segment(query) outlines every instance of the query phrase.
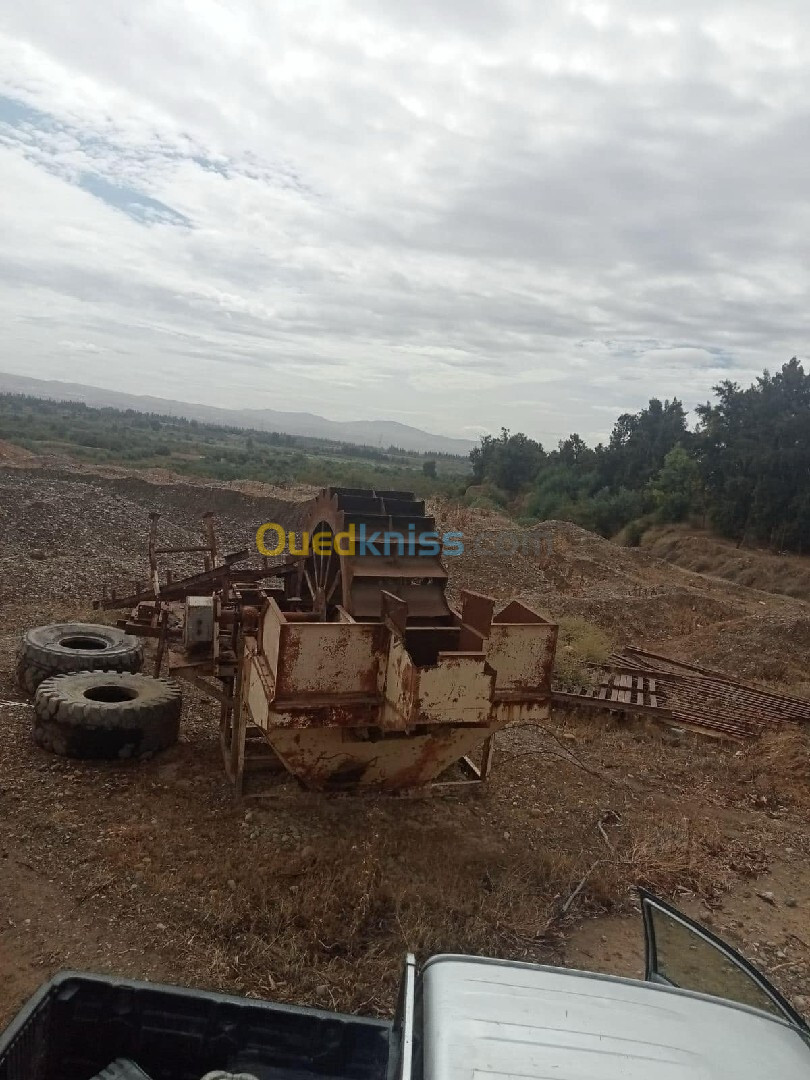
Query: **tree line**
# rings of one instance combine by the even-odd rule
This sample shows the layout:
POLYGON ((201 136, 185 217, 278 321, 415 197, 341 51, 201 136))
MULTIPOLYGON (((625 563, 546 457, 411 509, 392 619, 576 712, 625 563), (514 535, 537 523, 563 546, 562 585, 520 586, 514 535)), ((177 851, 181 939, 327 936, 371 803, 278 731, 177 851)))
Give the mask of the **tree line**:
POLYGON ((276 484, 302 483, 323 486, 328 484, 389 489, 415 489, 423 495, 455 494, 468 475, 467 458, 444 454, 361 446, 314 437, 220 425, 198 420, 45 399, 15 394, 0 394, 0 438, 23 446, 37 454, 67 455, 85 461, 121 464, 131 468, 161 467, 183 474, 205 476, 220 480, 250 479, 276 484))
POLYGON ((745 544, 802 552, 810 550, 810 376, 795 357, 773 375, 766 371, 747 389, 727 380, 714 387, 715 399, 696 408, 697 424, 690 430, 681 400, 653 400, 637 414, 625 413, 616 420, 609 441, 592 448, 575 432, 550 451, 524 434, 502 430, 500 436, 485 436, 470 454, 474 487, 468 490, 467 501, 491 500, 530 520, 567 519, 610 538, 621 533, 628 543, 637 543, 650 524, 688 521, 745 544))

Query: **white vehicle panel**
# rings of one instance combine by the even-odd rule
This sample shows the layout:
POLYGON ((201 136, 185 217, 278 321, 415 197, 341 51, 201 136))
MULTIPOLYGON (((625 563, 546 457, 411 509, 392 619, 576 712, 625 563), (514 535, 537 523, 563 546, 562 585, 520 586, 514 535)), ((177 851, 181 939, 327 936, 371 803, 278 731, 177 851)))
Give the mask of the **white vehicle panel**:
POLYGON ((786 1023, 758 1011, 704 996, 642 982, 561 969, 440 955, 427 962, 422 975, 424 1080, 655 1080, 808 1080, 810 1076, 810 1048, 798 1031, 786 1023))

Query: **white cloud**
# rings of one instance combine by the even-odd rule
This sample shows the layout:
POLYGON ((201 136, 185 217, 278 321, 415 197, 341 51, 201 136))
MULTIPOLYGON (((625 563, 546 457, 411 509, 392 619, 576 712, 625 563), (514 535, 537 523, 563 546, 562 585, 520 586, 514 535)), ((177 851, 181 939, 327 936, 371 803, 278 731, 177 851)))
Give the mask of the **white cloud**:
POLYGON ((142 5, 32 2, 8 7, 0 24, 0 317, 5 328, 0 368, 215 404, 305 409, 337 418, 386 417, 457 435, 508 426, 551 442, 567 430, 604 438, 610 409, 639 408, 652 395, 699 403, 721 377, 744 380, 807 350, 808 98, 810 91, 810 10, 798 0, 681 0, 570 0, 539 5, 519 0, 417 0, 329 0, 142 5))

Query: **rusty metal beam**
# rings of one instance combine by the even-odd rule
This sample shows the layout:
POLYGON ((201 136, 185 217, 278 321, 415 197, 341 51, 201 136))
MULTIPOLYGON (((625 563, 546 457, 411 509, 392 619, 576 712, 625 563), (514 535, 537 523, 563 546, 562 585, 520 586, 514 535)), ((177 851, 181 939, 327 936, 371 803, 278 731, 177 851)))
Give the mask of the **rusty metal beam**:
POLYGON ((778 730, 787 725, 810 722, 810 703, 735 681, 728 675, 636 648, 629 648, 611 657, 611 666, 598 674, 599 686, 572 692, 555 690, 553 698, 561 704, 574 704, 592 708, 634 712, 672 723, 715 737, 728 738, 738 741, 755 738, 768 730, 778 730))

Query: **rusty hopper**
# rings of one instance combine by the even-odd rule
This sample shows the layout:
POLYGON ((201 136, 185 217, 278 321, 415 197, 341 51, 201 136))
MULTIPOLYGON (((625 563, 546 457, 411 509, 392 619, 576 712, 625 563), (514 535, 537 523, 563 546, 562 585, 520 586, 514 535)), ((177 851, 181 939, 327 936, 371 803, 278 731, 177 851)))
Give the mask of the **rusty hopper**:
MULTIPOLYGON (((426 785, 476 783, 485 778, 491 765, 493 735, 509 723, 548 719, 557 626, 525 605, 513 600, 497 610, 494 600, 474 592, 462 592, 460 612, 446 600, 447 572, 439 557, 428 551, 407 555, 309 555, 274 566, 239 569, 239 556, 219 558, 209 519, 206 569, 192 579, 162 583, 154 562, 160 551, 152 541, 152 588, 109 604, 135 603, 135 621, 125 625, 159 637, 158 658, 168 649, 171 674, 188 679, 220 701, 223 751, 227 771, 239 791, 253 795, 256 777, 284 769, 313 790, 378 789, 417 789, 426 785)), ((307 531, 338 533, 362 522, 377 531, 434 532, 434 523, 411 493, 330 488, 312 503, 307 531)))

